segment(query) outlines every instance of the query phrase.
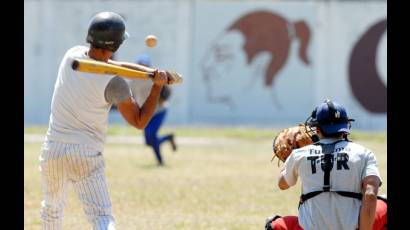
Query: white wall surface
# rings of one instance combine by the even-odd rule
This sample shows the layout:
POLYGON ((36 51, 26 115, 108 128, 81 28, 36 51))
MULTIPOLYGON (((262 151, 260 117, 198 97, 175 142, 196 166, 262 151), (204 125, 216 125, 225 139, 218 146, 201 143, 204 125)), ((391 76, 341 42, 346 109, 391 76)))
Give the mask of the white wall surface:
MULTIPOLYGON (((304 121, 314 107, 328 97, 345 105, 350 115, 358 120, 353 127, 370 130, 384 130, 387 126, 386 113, 376 113, 366 110, 353 95, 349 81, 349 62, 352 50, 356 43, 372 25, 387 18, 387 4, 383 2, 353 2, 255 1, 87 1, 87 5, 82 1, 25 1, 24 12, 24 79, 24 119, 25 125, 48 123, 52 93, 60 60, 68 48, 80 44, 86 45, 85 38, 89 20, 94 13, 105 10, 117 12, 126 17, 127 31, 132 35, 119 49, 115 59, 132 62, 138 54, 145 53, 150 55, 155 66, 167 69, 175 69, 184 76, 184 84, 174 87, 167 124, 253 125, 275 127, 283 127, 304 121), (290 47, 285 62, 274 76, 272 85, 265 85, 264 80, 269 64, 280 58, 276 51, 259 50, 249 63, 244 47, 247 42, 253 42, 253 47, 259 47, 267 33, 259 28, 259 36, 247 37, 239 30, 227 31, 228 27, 248 14, 263 11, 282 17, 286 20, 290 47), (296 21, 304 21, 311 32, 305 54, 311 63, 305 64, 299 56, 299 49, 301 42, 292 35, 295 31, 293 26, 296 21), (158 38, 158 46, 154 48, 145 48, 144 39, 147 34, 155 34, 158 38), (216 47, 224 47, 222 51, 215 52, 216 47)), ((377 49, 376 68, 383 82, 387 87, 387 31, 381 38, 377 49)), ((123 122, 119 115, 113 112, 111 122, 123 122)), ((265 21, 260 23, 261 28, 274 22, 265 21)), ((277 49, 283 48, 281 43, 275 43, 277 49)))

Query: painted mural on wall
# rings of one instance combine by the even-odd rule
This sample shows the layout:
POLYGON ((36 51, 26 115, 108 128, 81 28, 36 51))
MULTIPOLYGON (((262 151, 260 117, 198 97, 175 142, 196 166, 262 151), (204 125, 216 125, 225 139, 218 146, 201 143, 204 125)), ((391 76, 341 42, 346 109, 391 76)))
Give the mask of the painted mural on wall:
MULTIPOLYGON (((159 47, 148 50, 161 68, 175 69, 184 76, 185 82, 176 88, 168 120, 170 124, 226 124, 279 126, 283 127, 303 121, 316 104, 328 97, 346 105, 357 120, 354 127, 366 129, 385 129, 387 122, 386 114, 387 96, 387 56, 386 3, 370 1, 363 3, 350 2, 304 1, 291 2, 285 1, 205 1, 193 4, 189 1, 175 2, 137 2, 111 1, 107 2, 109 8, 124 15, 131 26, 127 29, 131 36, 123 45, 118 56, 122 60, 131 62, 144 47, 144 37, 148 34, 156 34, 160 39, 159 47), (152 17, 151 10, 164 5, 169 10, 156 17, 152 17), (130 4, 142 9, 140 14, 135 14, 130 4)), ((51 98, 59 63, 66 49, 84 40, 84 32, 88 27, 84 23, 101 6, 98 2, 86 0, 87 4, 75 1, 64 11, 57 10, 65 7, 65 2, 50 2, 26 1, 24 12, 24 124, 48 124, 51 98), (51 63, 46 66, 40 63, 51 63)), ((121 117, 114 119, 124 122, 121 117)))
MULTIPOLYGON (((286 66, 290 58, 298 59, 300 65, 308 66, 312 64, 308 54, 308 50, 311 40, 311 30, 307 22, 303 20, 292 21, 281 15, 275 12, 262 10, 247 13, 241 16, 230 24, 226 29, 215 38, 214 42, 210 44, 208 49, 201 62, 202 79, 205 83, 206 89, 207 99, 209 103, 217 103, 226 105, 234 112, 240 105, 241 101, 237 100, 243 94, 252 94, 252 90, 254 91, 253 96, 259 100, 266 98, 260 98, 261 91, 266 91, 270 93, 264 95, 271 98, 271 106, 280 111, 286 101, 278 99, 278 94, 274 92, 274 87, 277 79, 281 77, 281 72, 286 66), (291 46, 298 45, 297 56, 291 54, 291 46)), ((309 73, 305 76, 301 76, 303 80, 309 81, 309 73)))
POLYGON ((349 80, 352 92, 357 101, 370 113, 376 113, 380 114, 387 113, 387 85, 383 82, 381 74, 377 68, 377 53, 382 37, 386 32, 387 26, 387 19, 383 19, 378 21, 369 27, 360 37, 357 43, 355 44, 351 53, 349 65, 349 80))

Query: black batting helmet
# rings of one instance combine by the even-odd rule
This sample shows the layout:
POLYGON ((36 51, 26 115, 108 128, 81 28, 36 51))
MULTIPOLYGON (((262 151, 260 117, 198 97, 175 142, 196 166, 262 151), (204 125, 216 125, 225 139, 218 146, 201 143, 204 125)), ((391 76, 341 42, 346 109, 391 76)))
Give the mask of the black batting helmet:
POLYGON ((90 22, 87 36, 86 41, 91 44, 97 48, 107 49, 113 52, 117 50, 124 40, 128 38, 128 34, 125 30, 125 25, 124 20, 119 14, 112 12, 101 12, 93 16, 90 22))

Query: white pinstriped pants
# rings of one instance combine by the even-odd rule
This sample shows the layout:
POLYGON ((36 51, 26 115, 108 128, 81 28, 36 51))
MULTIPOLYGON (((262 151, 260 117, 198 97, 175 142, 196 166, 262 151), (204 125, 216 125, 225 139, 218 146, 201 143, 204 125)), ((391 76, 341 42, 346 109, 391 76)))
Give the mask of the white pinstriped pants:
POLYGON ((84 145, 62 143, 49 141, 43 144, 40 159, 40 169, 44 199, 41 203, 41 209, 40 213, 44 230, 57 230, 62 229, 62 222, 68 183, 71 182, 83 206, 84 211, 87 216, 88 220, 93 226, 93 230, 115 230, 114 218, 112 214, 112 208, 104 173, 105 166, 103 157, 101 153, 84 145))

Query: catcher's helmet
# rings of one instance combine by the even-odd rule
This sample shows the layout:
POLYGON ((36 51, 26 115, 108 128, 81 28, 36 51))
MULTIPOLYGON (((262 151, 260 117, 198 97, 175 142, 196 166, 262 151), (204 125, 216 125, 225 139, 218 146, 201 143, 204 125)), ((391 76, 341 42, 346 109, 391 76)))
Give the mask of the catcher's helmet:
POLYGON ((344 133, 350 133, 350 122, 355 120, 348 117, 347 114, 346 109, 341 105, 336 102, 331 102, 333 101, 327 99, 322 103, 315 108, 311 115, 311 119, 308 123, 310 126, 319 127, 323 132, 327 134, 344 133))
POLYGON ((112 12, 101 12, 92 17, 90 22, 87 36, 86 41, 94 46, 98 48, 107 49, 113 52, 117 50, 124 40, 128 38, 128 34, 125 30, 125 25, 124 20, 119 14, 112 12))

